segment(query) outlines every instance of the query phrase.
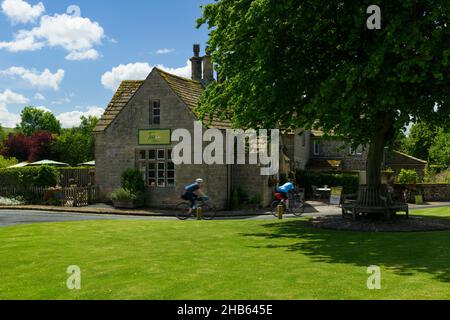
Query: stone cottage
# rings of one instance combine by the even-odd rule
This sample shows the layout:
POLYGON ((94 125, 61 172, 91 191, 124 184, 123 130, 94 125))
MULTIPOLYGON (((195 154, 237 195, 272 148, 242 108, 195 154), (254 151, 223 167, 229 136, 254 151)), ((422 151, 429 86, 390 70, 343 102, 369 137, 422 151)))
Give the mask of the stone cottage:
MULTIPOLYGON (((185 164, 175 165, 172 161, 172 150, 174 146, 170 138, 172 130, 184 128, 194 135, 194 122, 198 120, 194 110, 205 88, 214 78, 213 66, 209 56, 200 57, 200 47, 195 45, 192 60, 192 79, 183 78, 166 72, 155 67, 144 81, 123 81, 117 90, 95 129, 96 178, 99 188, 101 201, 108 201, 112 191, 121 186, 120 178, 123 171, 129 168, 136 168, 140 170, 148 188, 146 203, 151 207, 169 207, 180 202, 180 195, 184 187, 198 178, 205 179, 205 190, 217 208, 226 209, 230 203, 233 189, 238 188, 246 193, 250 199, 254 199, 264 206, 270 204, 272 189, 269 185, 270 177, 260 175, 260 165, 195 164, 189 165, 185 164)), ((214 120, 208 122, 208 127, 223 130, 230 128, 230 122, 214 120)))
MULTIPOLYGON (((336 171, 340 172, 344 171, 366 171, 367 148, 359 147, 355 150, 338 140, 325 139, 323 132, 318 130, 304 131, 298 130, 283 137, 288 156, 291 160, 291 168, 300 170, 319 171, 336 171)), ((383 168, 386 169, 390 168, 397 174, 403 169, 412 169, 417 171, 420 177, 423 177, 424 172, 427 162, 397 151, 390 151, 386 150, 384 155, 383 168)))

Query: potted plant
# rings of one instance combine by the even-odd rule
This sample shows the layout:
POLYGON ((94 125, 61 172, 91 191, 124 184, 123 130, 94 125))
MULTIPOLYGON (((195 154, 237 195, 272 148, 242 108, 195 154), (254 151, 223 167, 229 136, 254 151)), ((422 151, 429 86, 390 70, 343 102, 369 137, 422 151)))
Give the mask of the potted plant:
POLYGON ((123 188, 119 188, 114 191, 111 196, 112 201, 115 208, 128 208, 130 209, 138 207, 136 202, 138 198, 136 194, 135 194, 131 191, 123 188))
POLYGON ((121 180, 122 188, 115 190, 111 196, 113 203, 114 207, 119 208, 135 208, 143 206, 145 203, 145 184, 141 174, 139 170, 133 169, 128 169, 123 172, 121 176, 121 180))

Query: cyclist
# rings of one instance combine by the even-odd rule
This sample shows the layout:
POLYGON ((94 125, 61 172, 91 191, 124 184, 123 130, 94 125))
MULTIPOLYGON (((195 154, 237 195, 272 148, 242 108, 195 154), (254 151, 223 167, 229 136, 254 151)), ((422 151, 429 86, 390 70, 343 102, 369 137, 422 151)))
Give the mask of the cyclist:
POLYGON ((184 188, 184 191, 181 198, 190 202, 189 214, 191 214, 195 207, 195 203, 198 199, 200 197, 207 198, 202 189, 204 183, 204 179, 198 178, 194 183, 189 185, 184 188))
POLYGON ((295 187, 291 180, 288 181, 288 182, 283 185, 278 187, 276 190, 279 194, 283 200, 282 200, 285 204, 287 208, 289 208, 288 197, 288 193, 292 191, 295 187))

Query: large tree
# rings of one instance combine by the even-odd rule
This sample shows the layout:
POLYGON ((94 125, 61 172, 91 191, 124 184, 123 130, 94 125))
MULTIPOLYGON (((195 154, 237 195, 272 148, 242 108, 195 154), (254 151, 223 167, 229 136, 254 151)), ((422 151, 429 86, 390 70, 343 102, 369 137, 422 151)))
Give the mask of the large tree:
POLYGON ((59 134, 61 130, 61 124, 52 113, 38 108, 28 106, 23 109, 21 116, 21 121, 17 128, 27 136, 30 136, 34 133, 40 131, 47 131, 55 134, 59 134))
POLYGON ((236 126, 246 127, 319 128, 354 145, 368 145, 367 180, 370 186, 378 187, 381 183, 380 171, 384 148, 393 142, 399 131, 412 121, 424 120, 436 124, 450 124, 450 32, 448 26, 450 19, 450 2, 446 0, 361 0, 219 0, 204 7, 203 16, 197 24, 207 24, 210 29, 208 45, 221 80, 206 90, 199 109, 204 116, 208 114, 231 119, 236 126), (366 25, 368 6, 377 4, 381 9, 381 30, 369 30, 366 25))

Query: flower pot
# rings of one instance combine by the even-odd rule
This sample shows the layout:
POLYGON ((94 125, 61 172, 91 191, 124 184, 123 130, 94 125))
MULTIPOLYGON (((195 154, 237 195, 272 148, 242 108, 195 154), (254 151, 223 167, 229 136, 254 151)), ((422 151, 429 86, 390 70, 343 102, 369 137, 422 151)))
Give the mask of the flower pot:
POLYGON ((137 208, 137 204, 133 201, 113 201, 113 206, 116 208, 128 209, 132 209, 137 208))

